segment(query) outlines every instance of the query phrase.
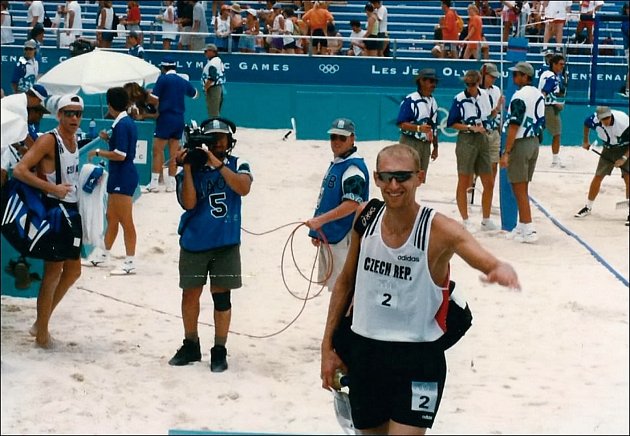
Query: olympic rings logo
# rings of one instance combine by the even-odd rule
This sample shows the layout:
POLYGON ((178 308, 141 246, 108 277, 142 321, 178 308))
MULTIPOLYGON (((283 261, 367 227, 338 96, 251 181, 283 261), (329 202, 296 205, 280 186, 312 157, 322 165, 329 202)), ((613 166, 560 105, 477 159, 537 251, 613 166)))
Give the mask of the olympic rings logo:
POLYGON ((338 72, 340 68, 339 65, 335 64, 319 64, 319 69, 322 73, 327 74, 334 74, 338 72))

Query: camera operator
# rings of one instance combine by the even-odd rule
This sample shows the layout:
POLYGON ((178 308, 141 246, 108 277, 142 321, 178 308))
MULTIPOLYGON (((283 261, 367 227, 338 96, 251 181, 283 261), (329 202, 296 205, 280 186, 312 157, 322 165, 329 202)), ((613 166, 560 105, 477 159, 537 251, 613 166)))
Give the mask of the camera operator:
POLYGON ((200 298, 209 273, 211 294, 214 304, 214 318, 215 332, 214 345, 210 351, 210 369, 214 372, 221 372, 227 369, 226 344, 231 318, 230 290, 241 287, 240 233, 241 223, 241 197, 249 193, 253 179, 249 163, 230 154, 235 142, 233 135, 236 129, 231 121, 220 118, 213 118, 204 122, 199 129, 187 127, 185 131, 186 144, 176 157, 176 162, 184 168, 177 176, 177 199, 185 211, 181 216, 178 232, 180 236, 179 284, 182 289, 182 313, 185 335, 183 345, 168 363, 177 367, 202 360, 198 333, 198 321, 200 310, 200 298))

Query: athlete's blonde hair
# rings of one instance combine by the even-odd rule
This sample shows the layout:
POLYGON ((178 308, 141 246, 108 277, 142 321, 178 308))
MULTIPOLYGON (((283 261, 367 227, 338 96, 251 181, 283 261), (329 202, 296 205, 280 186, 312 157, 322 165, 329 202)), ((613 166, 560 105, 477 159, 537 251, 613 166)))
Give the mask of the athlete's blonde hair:
POLYGON ((388 154, 398 155, 402 157, 406 155, 412 158, 414 162, 414 171, 419 171, 421 167, 420 166, 420 158, 418 153, 415 149, 405 144, 397 143, 385 147, 379 152, 377 156, 376 164, 377 172, 379 169, 379 164, 381 155, 388 154))

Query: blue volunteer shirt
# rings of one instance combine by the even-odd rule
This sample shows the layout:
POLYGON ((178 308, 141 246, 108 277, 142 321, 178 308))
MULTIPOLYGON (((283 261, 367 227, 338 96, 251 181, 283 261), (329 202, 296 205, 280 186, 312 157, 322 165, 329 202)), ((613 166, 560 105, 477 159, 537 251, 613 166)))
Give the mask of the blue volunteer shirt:
MULTIPOLYGON (((423 125, 427 124, 432 127, 434 138, 437 134, 437 111, 438 107, 434 96, 423 96, 417 91, 406 96, 401 103, 396 123, 398 125, 404 122, 412 122, 418 125, 423 125)), ((417 139, 427 141, 428 139, 427 134, 423 132, 412 132, 401 129, 401 133, 405 135, 414 137, 417 139)))
POLYGON ((477 96, 473 96, 466 90, 457 94, 453 100, 449 113, 446 126, 450 127, 456 123, 461 123, 470 126, 483 124, 486 129, 491 129, 488 118, 492 109, 490 107, 490 102, 484 90, 479 89, 477 96))
MULTIPOLYGON (((184 212, 181 217, 178 230, 180 246, 187 251, 198 252, 238 244, 241 240, 241 209, 242 197, 230 188, 219 171, 205 165, 202 169, 193 173, 193 181, 197 194, 197 202, 194 208, 184 212)), ((228 156, 224 161, 225 166, 240 174, 248 174, 253 179, 249 163, 234 156, 228 156)), ((178 186, 177 192, 178 200, 182 205, 181 192, 184 172, 182 170, 176 177, 178 186)))
MULTIPOLYGON (((323 214, 335 208, 345 200, 355 201, 359 203, 367 201, 369 197, 369 174, 363 158, 353 154, 344 159, 336 158, 331 164, 322 182, 318 203, 314 215, 315 217, 323 214), (344 175, 349 168, 355 166, 362 175, 358 173, 344 179, 344 175)), ((351 229, 354 217, 353 213, 343 218, 329 222, 323 225, 321 230, 329 243, 334 244, 342 240, 351 229)), ((317 231, 309 230, 309 237, 321 239, 317 231)))
POLYGON ((133 119, 123 112, 120 117, 116 119, 113 125, 112 133, 109 142, 109 150, 125 156, 124 161, 117 161, 109 160, 109 177, 118 180, 127 176, 137 174, 137 170, 134 163, 136 152, 136 145, 138 137, 137 131, 137 127, 133 119))
POLYGON ((160 75, 153 89, 152 94, 159 99, 159 108, 160 116, 167 114, 178 115, 183 116, 185 112, 185 105, 183 95, 193 98, 197 96, 197 91, 189 81, 181 77, 174 70, 170 70, 164 74, 160 75))
POLYGON ((128 54, 139 58, 144 59, 144 49, 141 45, 137 45, 129 48, 128 50, 128 54))

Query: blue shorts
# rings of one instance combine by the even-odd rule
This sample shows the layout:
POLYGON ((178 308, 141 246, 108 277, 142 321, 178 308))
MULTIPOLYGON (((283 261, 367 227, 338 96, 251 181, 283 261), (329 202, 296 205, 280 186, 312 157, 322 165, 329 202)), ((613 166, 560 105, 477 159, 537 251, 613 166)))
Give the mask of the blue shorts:
POLYGON ((125 175, 110 174, 107 180, 107 194, 120 194, 129 196, 133 196, 139 182, 139 177, 137 171, 131 172, 131 171, 124 174, 125 175))
POLYGON ((160 113, 160 114, 156 120, 156 128, 153 136, 156 138, 165 139, 175 139, 180 140, 183 133, 185 124, 183 115, 165 114, 160 113))

